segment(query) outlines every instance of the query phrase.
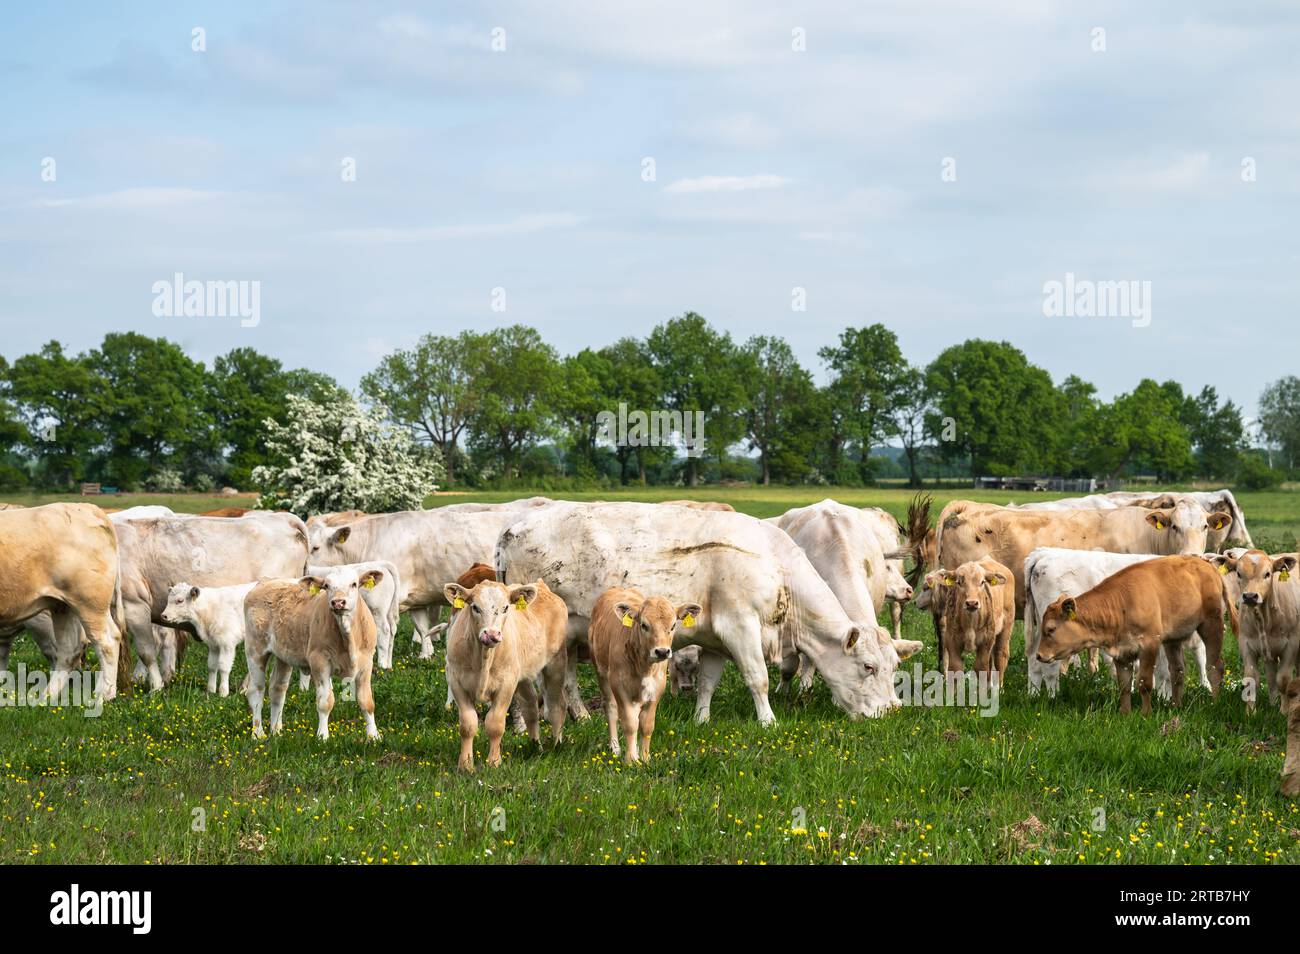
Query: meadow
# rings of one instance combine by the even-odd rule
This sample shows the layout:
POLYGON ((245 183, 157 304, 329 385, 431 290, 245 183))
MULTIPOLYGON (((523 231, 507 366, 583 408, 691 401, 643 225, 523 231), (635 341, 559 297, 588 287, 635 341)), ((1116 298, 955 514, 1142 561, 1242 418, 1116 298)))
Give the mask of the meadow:
MULTIPOLYGON (((77 709, 0 708, 0 862, 125 863, 836 863, 1207 863, 1300 862, 1300 805, 1278 793, 1286 720, 1268 704, 1249 717, 1241 701, 1236 644, 1229 640, 1226 686, 1217 700, 1193 686, 1181 710, 1158 701, 1153 716, 1119 715, 1113 681, 1075 668, 1054 700, 1027 695, 1023 641, 1017 623, 1010 674, 996 715, 982 718, 974 708, 903 708, 882 719, 849 722, 820 683, 803 698, 772 697, 778 723, 765 729, 755 723, 749 694, 730 666, 715 696, 710 724, 692 722, 693 699, 669 697, 661 704, 651 764, 629 768, 607 751, 603 716, 568 725, 559 749, 507 732, 503 766, 467 777, 454 771, 458 741, 454 714, 444 710, 442 659, 417 661, 404 618, 394 670, 375 679, 381 742, 367 744, 355 702, 336 705, 329 742, 317 742, 312 693, 291 689, 281 737, 255 741, 242 695, 221 699, 204 692, 204 647, 192 645, 176 682, 158 695, 129 688, 94 719, 77 709)), ((894 489, 711 488, 692 493, 762 517, 827 496, 855 505, 880 505, 902 517, 911 493, 894 489)), ((1279 491, 1238 496, 1256 540, 1293 542, 1300 525, 1300 493, 1279 491)), ((159 501, 182 511, 230 505, 228 497, 149 497, 115 498, 116 506, 159 501)), ((925 642, 920 664, 936 666, 929 616, 907 608, 903 636, 925 642)), ((672 488, 562 496, 610 499, 667 499, 684 493, 672 488)), ((30 639, 15 643, 12 664, 45 668, 30 639)), ((524 496, 521 492, 438 496, 430 504, 524 496)), ((584 696, 597 696, 593 674, 583 666, 584 696)), ((975 498, 1001 503, 1016 495, 983 492, 975 498)), ((7 497, 28 505, 54 498, 7 497)), ((945 491, 936 501, 968 495, 967 491, 945 491)), ((231 684, 243 678, 242 655, 231 684)))

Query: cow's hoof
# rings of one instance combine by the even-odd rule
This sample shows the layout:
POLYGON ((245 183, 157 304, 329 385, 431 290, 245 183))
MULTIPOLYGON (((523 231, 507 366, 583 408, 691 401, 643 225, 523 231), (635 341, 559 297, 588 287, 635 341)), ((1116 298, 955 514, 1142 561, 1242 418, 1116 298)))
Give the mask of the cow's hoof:
POLYGON ((696 724, 702 724, 707 723, 710 719, 710 713, 709 709, 700 709, 695 712, 695 716, 694 716, 696 724))

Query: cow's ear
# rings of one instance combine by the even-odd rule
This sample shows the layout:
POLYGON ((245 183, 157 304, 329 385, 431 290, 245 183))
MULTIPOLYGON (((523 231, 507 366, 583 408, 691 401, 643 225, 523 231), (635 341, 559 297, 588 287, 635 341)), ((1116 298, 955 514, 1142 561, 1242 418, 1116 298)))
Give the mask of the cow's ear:
POLYGON ((538 591, 536 584, 521 584, 508 589, 508 601, 519 609, 526 609, 536 598, 538 591))
POLYGON ((1158 510, 1151 510, 1146 517, 1146 522, 1158 530, 1165 530, 1170 526, 1171 522, 1170 512, 1158 510))
POLYGON ((1071 597, 1064 600, 1061 604, 1061 609, 1063 617, 1068 620, 1075 620, 1077 617, 1077 608, 1075 600, 1071 597))
POLYGON ((384 574, 381 570, 373 569, 362 574, 359 579, 359 583, 363 588, 372 589, 384 579, 384 574))
POLYGON ((1006 578, 1002 573, 993 572, 986 574, 985 581, 991 586, 998 586, 1006 583, 1006 578))
POLYGON ((623 627, 632 628, 634 624, 631 605, 625 602, 618 602, 614 608, 614 613, 623 627))
POLYGON ((300 584, 306 587, 310 595, 316 595, 326 587, 325 580, 317 576, 309 575, 301 578, 300 584))
POLYGON ((350 527, 344 526, 337 530, 331 537, 331 543, 336 546, 346 543, 350 535, 350 527))
POLYGON ((703 611, 701 606, 696 603, 686 603, 679 605, 676 609, 676 617, 682 624, 684 628, 691 628, 695 626, 703 611))
POLYGON ((192 586, 190 590, 188 595, 188 599, 192 601, 198 597, 200 590, 198 586, 192 586))
POLYGON ((861 634, 859 627, 853 625, 846 636, 843 645, 844 652, 849 652, 857 643, 861 634))
POLYGON ((913 640, 893 640, 893 645, 899 657, 900 661, 905 660, 922 650, 924 645, 922 642, 913 640))
POLYGON ((447 603, 454 609, 459 609, 464 607, 468 598, 468 592, 459 583, 451 582, 444 585, 444 597, 447 603))
POLYGON ((1231 514, 1219 512, 1209 514, 1207 522, 1209 528, 1216 531, 1222 530, 1231 525, 1232 521, 1231 514))
POLYGON ((1213 565, 1220 574, 1225 575, 1233 568, 1230 564, 1230 558, 1220 554, 1212 555, 1207 554, 1204 558, 1212 565, 1213 565))
POLYGON ((1297 557, 1288 554, 1276 560, 1273 565, 1274 569, 1279 575, 1279 579, 1285 582, 1289 579, 1290 574, 1296 570, 1297 564, 1297 557))

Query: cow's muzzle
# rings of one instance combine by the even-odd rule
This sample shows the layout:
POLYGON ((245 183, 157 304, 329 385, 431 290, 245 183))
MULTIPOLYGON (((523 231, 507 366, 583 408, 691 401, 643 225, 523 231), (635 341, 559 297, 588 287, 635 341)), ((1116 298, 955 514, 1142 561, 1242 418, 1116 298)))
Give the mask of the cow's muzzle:
POLYGON ((1260 594, 1255 592, 1244 592, 1242 595, 1243 602, 1252 606, 1258 606, 1262 601, 1260 594))
POLYGON ((657 660, 661 661, 669 659, 672 654, 671 648, 661 647, 656 647, 653 651, 653 655, 657 660))
POLYGON ((976 600, 965 600, 965 607, 967 611, 972 612, 979 610, 979 602, 976 600))
POLYGON ((479 637, 482 644, 490 648, 499 645, 502 639, 501 634, 499 630, 484 630, 480 632, 479 637))

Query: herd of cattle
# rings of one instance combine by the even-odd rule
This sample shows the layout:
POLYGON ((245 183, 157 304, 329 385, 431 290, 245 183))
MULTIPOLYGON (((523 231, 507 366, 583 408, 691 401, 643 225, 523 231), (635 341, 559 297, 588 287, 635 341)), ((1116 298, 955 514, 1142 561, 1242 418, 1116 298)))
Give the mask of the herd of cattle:
POLYGON ((750 691, 759 722, 772 722, 767 665, 780 663, 781 691, 821 676, 836 704, 854 717, 878 716, 899 705, 894 671, 923 644, 900 638, 901 606, 912 601, 933 616, 939 660, 953 678, 973 655, 973 670, 999 683, 1008 664, 1014 620, 1023 618, 1030 690, 1055 694, 1061 673, 1084 654, 1095 671, 1102 658, 1117 676, 1122 711, 1129 711, 1135 664, 1143 711, 1150 712, 1152 689, 1179 702, 1184 688, 1184 649, 1195 650, 1200 684, 1217 694, 1223 677, 1224 614, 1231 620, 1243 661, 1243 697, 1253 711, 1261 686, 1291 714, 1284 789, 1294 795, 1300 781, 1300 679, 1292 680, 1300 647, 1300 585, 1296 553, 1268 554, 1254 548, 1236 499, 1227 490, 1209 493, 1108 494, 1015 507, 953 500, 930 527, 929 501, 914 500, 904 528, 888 512, 825 500, 763 521, 716 502, 578 503, 536 497, 500 504, 456 504, 430 510, 372 514, 355 511, 313 516, 229 509, 191 517, 153 506, 110 512, 87 503, 0 508, 0 543, 8 571, 0 592, 0 670, 7 670, 11 639, 26 629, 50 663, 49 695, 57 697, 91 645, 99 662, 98 693, 108 701, 128 675, 158 691, 173 677, 189 636, 207 645, 208 690, 226 696, 237 649, 243 645, 250 672, 244 686, 255 734, 263 734, 262 704, 269 695, 271 732, 278 732, 293 671, 315 688, 319 736, 327 738, 335 678, 351 684, 371 738, 378 736, 371 674, 391 667, 399 612, 409 613, 421 659, 444 639, 449 704, 459 711, 462 769, 472 771, 480 705, 487 704, 488 764, 497 764, 508 717, 537 740, 542 710, 558 743, 567 717, 587 718, 576 680, 579 661, 595 666, 614 750, 629 761, 649 759, 656 707, 667 685, 695 692, 695 716, 705 722, 726 660, 732 660, 750 691), (877 624, 888 603, 892 628, 877 624))

